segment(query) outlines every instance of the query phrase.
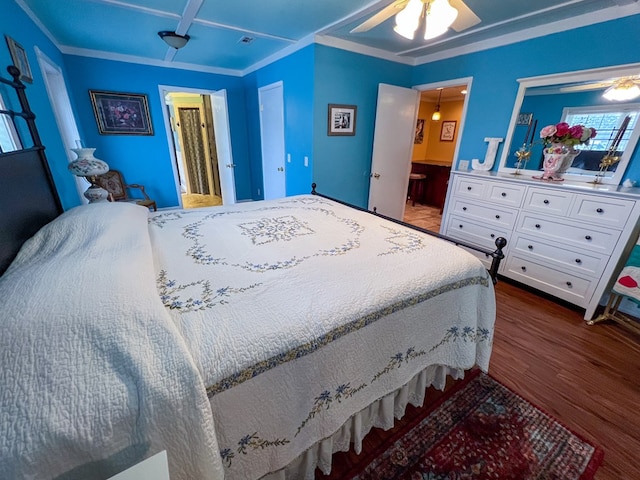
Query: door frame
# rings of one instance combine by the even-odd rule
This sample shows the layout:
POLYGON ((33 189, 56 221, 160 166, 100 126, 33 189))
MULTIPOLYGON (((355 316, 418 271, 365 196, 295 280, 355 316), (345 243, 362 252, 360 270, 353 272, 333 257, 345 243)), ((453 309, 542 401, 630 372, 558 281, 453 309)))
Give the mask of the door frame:
MULTIPOLYGON (((77 124, 71 103, 65 77, 61 68, 36 46, 35 51, 37 59, 43 78, 46 92, 50 102, 56 123, 67 157, 68 163, 73 161, 77 158, 71 149, 81 147, 81 139, 77 124), (62 106, 55 101, 53 97, 62 98, 62 106)), ((81 203, 87 204, 88 200, 84 196, 84 191, 91 185, 84 177, 74 176, 76 188, 81 203)))
MULTIPOLYGON (((170 92, 173 93, 193 93, 203 95, 208 95, 212 101, 214 95, 219 94, 220 90, 213 90, 189 87, 166 85, 158 85, 161 105, 161 109, 163 113, 163 117, 172 170, 174 178, 174 183, 178 200, 178 207, 183 209, 182 197, 182 193, 180 189, 179 174, 177 168, 177 161, 175 149, 173 146, 173 138, 171 122, 168 112, 167 106, 165 102, 165 94, 170 92)), ((218 167, 220 178, 224 174, 220 169, 221 162, 219 157, 218 162, 218 167)), ((216 136, 225 134, 230 137, 230 131, 225 132, 216 132, 216 136)), ((228 114, 228 104, 227 106, 227 116, 228 114)), ((234 199, 235 197, 235 187, 234 189, 234 199)))
POLYGON ((453 157, 452 170, 456 170, 459 151, 467 116, 468 104, 472 89, 473 77, 464 77, 431 83, 416 85, 412 87, 420 92, 430 90, 435 90, 439 88, 451 87, 457 85, 466 84, 467 93, 465 95, 459 124, 457 128, 456 141, 453 157))

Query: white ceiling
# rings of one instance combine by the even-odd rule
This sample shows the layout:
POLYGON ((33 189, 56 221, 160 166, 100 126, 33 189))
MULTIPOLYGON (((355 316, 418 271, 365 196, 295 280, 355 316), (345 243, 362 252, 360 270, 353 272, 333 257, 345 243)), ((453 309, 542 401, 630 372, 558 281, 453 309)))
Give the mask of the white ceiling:
MULTIPOLYGON (((20 5, 64 53, 159 65, 169 65, 203 71, 242 75, 314 42, 347 49, 413 65, 522 40, 580 26, 640 13, 640 0, 464 0, 465 5, 481 20, 478 24, 459 32, 451 29, 442 36, 428 41, 419 37, 410 42, 393 32, 394 21, 393 17, 364 33, 349 33, 354 27, 389 5, 393 0, 64 0, 10 0, 20 5), (177 50, 168 47, 156 34, 163 29, 189 35, 191 39, 183 49, 177 50), (247 37, 253 40, 248 43, 241 42, 247 37)), ((451 0, 452 6, 463 0, 451 0)))

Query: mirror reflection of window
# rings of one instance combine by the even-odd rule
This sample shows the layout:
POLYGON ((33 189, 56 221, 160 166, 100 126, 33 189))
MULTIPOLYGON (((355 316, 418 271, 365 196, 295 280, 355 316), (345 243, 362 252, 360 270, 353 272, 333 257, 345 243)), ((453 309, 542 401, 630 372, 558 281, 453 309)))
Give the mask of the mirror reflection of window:
MULTIPOLYGON (((19 150, 22 148, 20 140, 12 120, 7 114, 0 114, 0 153, 9 152, 19 150)), ((4 100, 0 94, 0 111, 6 110, 4 100)))
MULTIPOLYGON (((578 145, 574 148, 582 151, 575 159, 571 166, 571 170, 577 173, 598 170, 604 154, 608 152, 626 117, 629 117, 628 125, 622 134, 614 155, 620 156, 625 150, 636 125, 640 108, 640 104, 627 104, 623 105, 613 105, 578 107, 564 108, 562 120, 570 125, 578 124, 588 126, 596 129, 597 133, 591 140, 588 145, 578 145)), ((616 171, 618 164, 616 162, 607 169, 611 172, 616 171)))

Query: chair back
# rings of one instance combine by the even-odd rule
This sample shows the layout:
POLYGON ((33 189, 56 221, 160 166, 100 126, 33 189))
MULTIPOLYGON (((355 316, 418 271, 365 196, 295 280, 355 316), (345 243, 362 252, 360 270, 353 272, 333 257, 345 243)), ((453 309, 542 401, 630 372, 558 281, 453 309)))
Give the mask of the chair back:
POLYGON ((116 170, 110 170, 106 173, 96 177, 96 183, 109 192, 112 197, 113 201, 123 200, 127 198, 127 195, 123 178, 120 172, 116 170))

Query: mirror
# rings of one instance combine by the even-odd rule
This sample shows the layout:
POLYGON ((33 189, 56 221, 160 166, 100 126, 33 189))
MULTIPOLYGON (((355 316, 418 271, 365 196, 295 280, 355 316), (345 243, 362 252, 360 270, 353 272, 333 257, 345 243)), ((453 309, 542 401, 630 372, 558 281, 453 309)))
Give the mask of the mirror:
POLYGON ((520 79, 520 83, 499 167, 500 173, 521 174, 523 179, 541 175, 544 144, 539 133, 544 127, 562 122, 594 128, 597 133, 589 142, 575 147, 579 152, 564 175, 563 179, 582 182, 592 182, 598 174, 600 184, 619 184, 632 157, 640 134, 640 97, 629 101, 609 101, 602 97, 603 92, 613 85, 615 80, 624 77, 638 77, 640 73, 640 64, 631 64, 623 66, 611 67, 520 79), (518 169, 518 152, 524 144, 528 145, 532 142, 527 163, 521 162, 518 169), (602 159, 608 154, 616 158, 616 162, 602 169, 602 159))

